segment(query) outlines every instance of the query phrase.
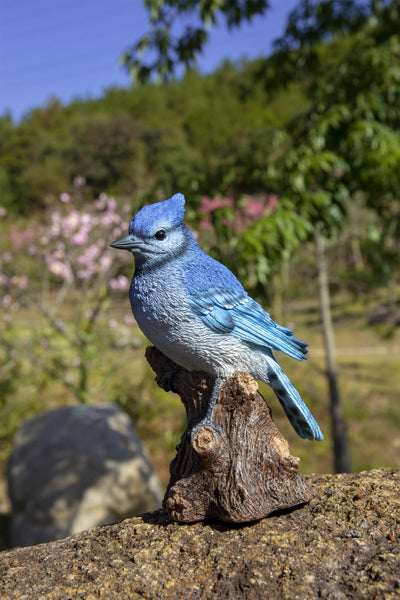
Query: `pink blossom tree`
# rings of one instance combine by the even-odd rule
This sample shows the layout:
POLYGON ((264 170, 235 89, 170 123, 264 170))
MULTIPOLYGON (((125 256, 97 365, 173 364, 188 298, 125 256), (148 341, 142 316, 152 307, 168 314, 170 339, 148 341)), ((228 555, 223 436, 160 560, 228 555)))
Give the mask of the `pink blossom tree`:
MULTIPOLYGON (((89 399, 89 375, 99 357, 99 332, 94 330, 101 316, 105 315, 110 293, 126 292, 129 286, 129 279, 123 272, 124 260, 108 246, 111 241, 125 234, 127 227, 125 217, 128 209, 117 207, 115 199, 103 193, 93 202, 85 202, 83 193, 84 179, 76 178, 73 192, 61 194, 59 206, 52 208, 45 223, 36 227, 29 225, 22 230, 11 227, 8 250, 0 252, 0 326, 2 338, 2 368, 22 360, 34 371, 42 371, 69 389, 79 401, 84 402, 89 399), (21 328, 20 323, 27 316, 34 319, 28 326, 21 328)), ((112 319, 107 330, 118 337, 112 319)), ((6 211, 0 211, 0 218, 7 219, 6 211)))
POLYGON ((276 194, 259 194, 257 195, 245 195, 236 199, 232 197, 201 197, 199 210, 202 218, 199 223, 200 234, 208 251, 231 268, 239 277, 248 289, 255 293, 270 280, 279 261, 275 261, 276 255, 282 252, 277 233, 280 227, 276 227, 276 210, 280 201, 276 194), (274 219, 270 218, 274 213, 274 219))

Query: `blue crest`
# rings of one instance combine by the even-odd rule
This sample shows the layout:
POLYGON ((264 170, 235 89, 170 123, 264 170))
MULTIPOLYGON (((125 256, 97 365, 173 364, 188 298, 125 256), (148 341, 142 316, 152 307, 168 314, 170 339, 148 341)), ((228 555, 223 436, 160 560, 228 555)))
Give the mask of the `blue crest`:
POLYGON ((142 236, 151 236, 157 228, 171 229, 180 225, 183 221, 185 209, 185 199, 183 194, 179 193, 173 195, 170 199, 145 206, 137 213, 130 223, 129 232, 130 233, 142 236))

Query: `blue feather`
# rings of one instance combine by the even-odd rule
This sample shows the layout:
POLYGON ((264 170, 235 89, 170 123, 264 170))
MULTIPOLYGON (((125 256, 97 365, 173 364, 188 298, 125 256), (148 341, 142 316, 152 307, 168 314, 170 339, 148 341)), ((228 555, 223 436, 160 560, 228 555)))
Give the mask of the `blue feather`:
POLYGON ((293 332, 289 329, 277 325, 270 316, 258 303, 253 300, 244 292, 223 291, 217 288, 209 290, 208 294, 190 294, 189 303, 194 313, 199 316, 206 325, 216 332, 225 333, 231 333, 243 341, 252 344, 277 351, 281 351, 298 360, 304 360, 307 344, 293 336, 293 332))
POLYGON ((295 337, 290 329, 276 324, 270 316, 259 304, 249 297, 247 293, 231 271, 221 264, 202 252, 200 256, 197 251, 197 258, 195 263, 186 270, 185 277, 188 295, 188 301, 194 313, 213 331, 221 333, 231 333, 243 341, 252 344, 263 347, 267 350, 281 351, 298 360, 303 360, 307 351, 307 344, 295 337))
POLYGON ((172 196, 170 199, 143 207, 131 221, 129 229, 129 233, 139 236, 150 237, 158 229, 172 229, 179 226, 183 221, 185 209, 184 207, 185 201, 184 196, 179 193, 172 196))
POLYGON ((231 333, 235 326, 232 316, 229 312, 220 307, 216 306, 207 314, 201 316, 202 321, 212 330, 219 333, 225 333, 223 334, 231 333))

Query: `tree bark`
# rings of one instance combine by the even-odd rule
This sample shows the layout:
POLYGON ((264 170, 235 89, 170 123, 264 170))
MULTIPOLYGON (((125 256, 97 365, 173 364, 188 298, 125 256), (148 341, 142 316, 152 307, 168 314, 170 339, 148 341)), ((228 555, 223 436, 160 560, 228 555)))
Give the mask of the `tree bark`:
POLYGON ((319 296, 326 358, 327 364, 327 376, 329 388, 331 421, 334 452, 334 464, 335 472, 339 473, 344 472, 350 472, 350 456, 348 446, 345 423, 341 403, 338 382, 334 330, 330 305, 329 278, 329 273, 326 252, 325 241, 319 232, 315 232, 316 248, 318 272, 319 296))
POLYGON ((170 467, 170 478, 163 505, 171 517, 176 521, 191 522, 213 517, 226 522, 247 522, 262 518, 277 510, 288 508, 306 503, 313 497, 313 492, 299 472, 299 459, 290 455, 288 444, 276 427, 271 417, 271 411, 257 390, 257 382, 247 373, 238 373, 223 385, 213 415, 213 424, 222 432, 205 425, 192 436, 191 429, 204 418, 213 385, 213 378, 202 372, 190 372, 178 367, 153 346, 146 349, 146 358, 157 375, 158 384, 168 391, 172 389, 179 394, 187 412, 187 427, 177 448, 177 454, 170 467), (171 372, 175 376, 171 383, 171 372))

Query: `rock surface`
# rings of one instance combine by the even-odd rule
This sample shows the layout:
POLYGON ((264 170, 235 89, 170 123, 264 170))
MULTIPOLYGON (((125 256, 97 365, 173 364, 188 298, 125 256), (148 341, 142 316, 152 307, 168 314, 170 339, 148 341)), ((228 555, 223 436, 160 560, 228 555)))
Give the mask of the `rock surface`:
POLYGON ((325 600, 362 599, 394 600, 400 598, 400 472, 389 469, 378 469, 357 474, 334 475, 314 475, 307 477, 316 494, 310 503, 300 508, 273 515, 260 521, 244 525, 232 525, 209 521, 183 525, 172 521, 164 511, 159 511, 87 532, 59 541, 0 554, 0 598, 9 600, 104 599, 110 600, 147 599, 235 599, 308 600, 321 597, 325 600))
POLYGON ((160 507, 162 498, 161 487, 153 469, 148 455, 128 416, 114 404, 98 405, 80 405, 47 411, 25 422, 15 436, 8 471, 8 484, 12 507, 10 541, 12 546, 24 546, 58 539, 100 525, 110 523, 160 507))

